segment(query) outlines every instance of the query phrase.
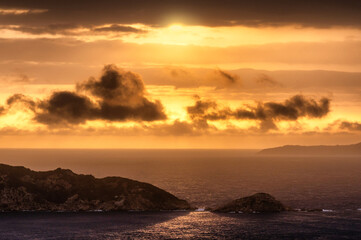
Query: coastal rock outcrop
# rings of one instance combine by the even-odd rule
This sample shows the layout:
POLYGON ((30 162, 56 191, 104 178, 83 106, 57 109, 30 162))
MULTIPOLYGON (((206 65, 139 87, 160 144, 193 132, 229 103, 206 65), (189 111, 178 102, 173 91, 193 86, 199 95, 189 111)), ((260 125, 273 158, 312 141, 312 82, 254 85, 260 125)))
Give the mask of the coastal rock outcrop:
POLYGON ((253 213, 257 212, 260 213, 273 213, 277 212, 286 211, 287 209, 282 203, 269 194, 265 193, 256 193, 254 195, 237 199, 228 203, 225 205, 214 210, 216 212, 232 212, 253 213))
POLYGON ((173 195, 165 191, 150 184, 119 177, 96 178, 91 175, 76 174, 69 170, 59 168, 52 171, 45 171, 41 172, 33 171, 24 167, 16 167, 0 164, 0 211, 104 211, 126 211, 130 210, 147 211, 172 210, 190 210, 191 206, 184 200, 179 199, 173 195))

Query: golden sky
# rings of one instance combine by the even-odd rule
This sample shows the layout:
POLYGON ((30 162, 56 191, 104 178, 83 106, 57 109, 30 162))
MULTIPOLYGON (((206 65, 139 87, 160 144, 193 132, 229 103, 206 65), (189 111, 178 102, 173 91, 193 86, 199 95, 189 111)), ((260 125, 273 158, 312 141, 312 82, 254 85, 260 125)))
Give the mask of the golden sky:
POLYGON ((108 1, 65 1, 60 4, 53 1, 45 2, 15 0, 0 2, 0 147, 73 148, 261 148, 287 144, 345 144, 361 141, 361 17, 359 1, 312 1, 305 3, 296 2, 285 5, 280 1, 259 0, 249 3, 229 0, 222 4, 218 1, 151 1, 137 0, 131 3, 108 1))

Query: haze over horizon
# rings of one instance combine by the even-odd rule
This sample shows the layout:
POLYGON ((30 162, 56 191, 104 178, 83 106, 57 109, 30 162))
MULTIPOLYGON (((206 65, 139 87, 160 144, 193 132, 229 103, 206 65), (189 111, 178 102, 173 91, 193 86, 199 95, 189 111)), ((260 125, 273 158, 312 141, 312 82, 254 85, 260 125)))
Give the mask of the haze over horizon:
POLYGON ((356 0, 336 1, 272 1, 258 0, 250 2, 230 0, 222 1, 151 1, 137 0, 129 2, 113 1, 50 1, 5 0, 0 2, 0 148, 154 148, 259 149, 284 145, 343 145, 361 142, 361 2, 356 0))

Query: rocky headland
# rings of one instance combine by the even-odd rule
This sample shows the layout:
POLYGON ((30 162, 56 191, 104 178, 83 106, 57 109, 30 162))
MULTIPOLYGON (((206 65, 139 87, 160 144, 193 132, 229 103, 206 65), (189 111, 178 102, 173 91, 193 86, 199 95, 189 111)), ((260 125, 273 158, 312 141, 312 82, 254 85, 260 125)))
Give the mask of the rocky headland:
POLYGON ((143 211, 178 210, 192 210, 191 206, 184 200, 179 199, 173 195, 165 191, 150 184, 119 177, 96 178, 91 175, 74 174, 71 170, 57 168, 59 169, 51 171, 33 171, 24 167, 17 167, 0 164, 0 211, 130 211, 128 210, 143 211))

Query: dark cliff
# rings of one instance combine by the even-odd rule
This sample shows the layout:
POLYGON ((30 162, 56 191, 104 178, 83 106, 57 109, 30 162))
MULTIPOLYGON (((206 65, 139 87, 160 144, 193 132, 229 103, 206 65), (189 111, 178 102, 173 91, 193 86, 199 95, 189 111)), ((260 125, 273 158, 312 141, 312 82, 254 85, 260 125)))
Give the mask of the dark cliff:
POLYGON ((108 177, 99 179, 89 175, 74 174, 71 170, 59 169, 51 171, 38 172, 22 167, 16 167, 0 164, 0 211, 7 211, 91 211, 95 210, 112 211, 124 211, 131 210, 150 211, 191 209, 190 205, 184 200, 179 199, 173 195, 161 189, 149 184, 119 177, 108 177))

